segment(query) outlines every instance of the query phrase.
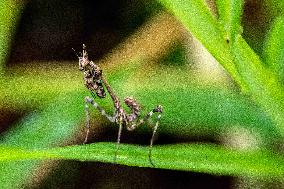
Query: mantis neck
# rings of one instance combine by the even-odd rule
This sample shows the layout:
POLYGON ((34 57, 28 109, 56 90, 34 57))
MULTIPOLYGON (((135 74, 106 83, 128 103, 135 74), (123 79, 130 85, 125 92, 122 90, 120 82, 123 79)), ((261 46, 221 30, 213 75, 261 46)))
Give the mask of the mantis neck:
POLYGON ((112 89, 111 88, 111 87, 103 76, 102 75, 102 80, 104 84, 105 85, 107 90, 111 97, 114 103, 114 105, 116 108, 117 109, 121 108, 120 107, 120 102, 116 95, 114 93, 112 89))

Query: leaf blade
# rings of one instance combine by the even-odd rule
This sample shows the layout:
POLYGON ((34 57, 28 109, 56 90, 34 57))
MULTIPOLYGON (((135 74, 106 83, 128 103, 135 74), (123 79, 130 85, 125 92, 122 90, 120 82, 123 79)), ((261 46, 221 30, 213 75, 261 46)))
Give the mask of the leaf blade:
MULTIPOLYGON (((152 157, 155 164, 155 168, 192 171, 221 175, 248 176, 254 176, 268 178, 283 176, 284 170, 283 157, 271 154, 270 152, 264 151, 233 151, 216 145, 202 144, 176 144, 174 145, 169 145, 155 146, 153 150, 153 155, 152 157)), ((14 154, 13 158, 1 156, 0 161, 36 159, 60 159, 86 161, 99 161, 112 163, 115 150, 115 144, 111 143, 96 143, 88 145, 72 146, 58 148, 29 150, 27 149, 16 149, 2 146, 0 150, 10 154, 14 154)), ((152 167, 147 157, 148 153, 148 147, 132 145, 121 144, 118 156, 118 163, 126 165, 144 167, 152 167)))
POLYGON ((276 18, 276 19, 272 25, 272 26, 266 40, 263 52, 264 60, 264 61, 278 76, 283 83, 284 79, 284 30, 284 16, 276 18))
POLYGON ((219 21, 223 27, 225 32, 225 39, 229 41, 230 43, 234 43, 236 35, 241 32, 241 18, 243 10, 244 1, 242 0, 217 0, 216 2, 219 15, 219 21))
POLYGON ((224 34, 223 30, 217 20, 213 16, 210 12, 204 1, 200 0, 188 0, 184 1, 178 0, 159 0, 163 6, 173 13, 192 34, 199 40, 225 69, 236 82, 245 90, 246 88, 245 84, 241 77, 239 77, 238 72, 234 64, 234 60, 231 54, 229 46, 224 39, 224 34))
MULTIPOLYGON (((3 136, 1 138, 1 145, 8 145, 12 146, 32 149, 37 148, 44 148, 58 145, 67 141, 71 138, 78 129, 79 123, 83 114, 82 110, 83 108, 83 99, 81 99, 82 93, 74 94, 67 94, 60 96, 54 100, 55 102, 46 106, 42 111, 32 113, 23 119, 22 121, 3 136)), ((0 186, 4 188, 18 188, 24 184, 34 173, 37 167, 41 165, 42 161, 28 161, 23 163, 19 162, 8 162, 0 163, 1 172, 0 173, 0 186)))
POLYGON ((14 34, 15 27, 20 17, 20 14, 24 6, 24 2, 16 2, 8 0, 2 0, 0 3, 1 10, 0 13, 0 77, 4 72, 5 64, 7 56, 7 55, 9 51, 10 42, 14 34))
POLYGON ((236 64, 238 68, 240 74, 244 79, 249 87, 249 93, 253 98, 254 101, 262 107, 273 120, 276 126, 280 132, 283 137, 284 135, 284 100, 284 91, 279 81, 279 78, 272 72, 264 66, 259 57, 249 46, 244 39, 240 36, 238 36, 234 45, 234 52, 236 60, 236 64))

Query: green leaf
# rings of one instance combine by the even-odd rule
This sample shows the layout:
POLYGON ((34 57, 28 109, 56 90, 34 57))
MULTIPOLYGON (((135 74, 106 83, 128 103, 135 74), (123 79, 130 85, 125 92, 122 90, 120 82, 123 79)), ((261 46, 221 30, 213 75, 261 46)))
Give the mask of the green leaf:
MULTIPOLYGON (((278 138, 277 134, 270 119, 252 103, 246 98, 228 91, 217 89, 209 89, 190 85, 189 82, 192 78, 188 76, 188 70, 177 68, 169 68, 169 70, 165 70, 168 66, 157 68, 151 70, 149 65, 146 65, 147 75, 145 73, 145 69, 141 69, 142 64, 126 66, 128 70, 118 66, 118 70, 112 70, 107 73, 107 78, 115 91, 121 98, 130 95, 134 96, 143 105, 144 113, 152 109, 158 104, 163 105, 165 111, 162 118, 159 133, 169 134, 175 136, 208 135, 210 134, 216 136, 223 131, 231 126, 245 127, 254 131, 256 127, 265 140, 271 142, 273 138, 278 138), (137 74, 137 70, 141 70, 142 75, 137 74), (145 85, 141 85, 142 80, 145 85)), ((29 74, 19 70, 17 71, 13 70, 14 78, 8 78, 2 81, 1 92, 2 103, 8 102, 8 107, 18 108, 22 104, 27 107, 31 102, 34 108, 40 106, 39 110, 29 115, 19 124, 14 128, 1 138, 5 143, 23 148, 45 148, 59 145, 63 143, 73 136, 78 128, 78 122, 84 120, 85 116, 83 110, 83 99, 88 93, 83 91, 82 82, 77 73, 70 68, 68 69, 62 68, 56 69, 52 66, 43 69, 43 73, 34 70, 29 74), (60 96, 54 99, 48 99, 56 96, 60 96), (25 74, 23 76, 19 75, 15 73, 25 74)), ((23 162, 4 162, 1 164, 0 181, 0 185, 9 188, 16 188, 24 183, 29 176, 36 174, 35 170, 41 165, 41 161, 37 160, 23 162)), ((98 101, 107 111, 112 110, 112 102, 107 99, 98 101)), ((98 113, 94 115, 96 120, 103 118, 98 113)))
POLYGON ((268 35, 266 41, 264 48, 263 55, 264 61, 271 69, 274 72, 278 75, 282 82, 284 82, 284 17, 282 16, 283 17, 278 17, 274 22, 268 35))
POLYGON ((132 93, 143 105, 145 110, 151 110, 155 105, 160 104, 164 106, 164 113, 162 116, 159 132, 171 135, 182 136, 217 135, 232 127, 238 126, 247 128, 249 130, 254 130, 261 134, 265 141, 269 142, 269 141, 279 137, 270 119, 256 106, 245 98, 232 93, 220 90, 195 88, 178 89, 172 88, 172 91, 163 91, 147 90, 147 93, 141 90, 132 93))
POLYGON ((224 28, 225 34, 225 36, 224 36, 227 41, 228 39, 230 43, 234 43, 236 35, 240 33, 242 29, 241 28, 241 18, 243 10, 243 6, 244 2, 243 0, 217 0, 216 2, 219 15, 219 21, 224 28))
MULTIPOLYGON (((177 144, 171 145, 154 146, 153 150, 152 159, 156 168, 191 171, 215 174, 220 175, 249 176, 254 176, 267 178, 282 177, 284 173, 284 160, 282 156, 273 154, 265 151, 242 151, 230 150, 220 146, 205 144, 177 144)), ((46 149, 35 149, 33 150, 9 147, 1 146, 0 148, 1 154, 0 161, 5 162, 9 161, 28 160, 61 159, 68 160, 91 161, 99 161, 113 163, 116 146, 112 143, 95 143, 88 145, 70 146, 66 147, 46 149)), ((148 147, 132 145, 121 144, 118 155, 117 163, 131 166, 148 167, 152 167, 148 159, 148 147)))
MULTIPOLYGON (((31 149, 36 148, 45 148, 59 145, 60 144, 65 143, 72 137, 73 137, 78 129, 79 124, 78 124, 84 115, 83 108, 84 103, 83 98, 84 94, 80 93, 66 93, 66 94, 55 99, 54 103, 51 104, 41 111, 39 110, 32 113, 25 118, 17 125, 4 135, 1 139, 3 145, 8 145, 19 146, 31 149)), ((27 180, 41 163, 40 161, 27 161, 25 162, 6 162, 0 163, 0 184, 1 188, 20 188, 27 180)))
MULTIPOLYGON (((147 93, 143 90, 134 89, 133 96, 138 98, 146 111, 152 109, 158 102, 164 106, 164 113, 161 121, 161 125, 158 132, 162 134, 167 134, 179 136, 192 135, 197 136, 207 134, 216 135, 230 126, 240 125, 256 131, 252 128, 259 128, 256 130, 263 134, 263 138, 267 141, 277 137, 270 120, 254 105, 248 102, 247 99, 225 91, 193 88, 181 89, 172 88, 173 91, 153 90, 147 89, 147 93)), ((23 120, 22 124, 17 126, 2 139, 6 145, 12 145, 24 148, 44 148, 54 146, 63 143, 71 137, 78 128, 76 123, 85 118, 83 110, 83 97, 86 95, 76 90, 66 96, 59 97, 42 112, 36 112, 23 120)), ((0 177, 3 178, 0 182, 0 186, 8 186, 5 188, 14 188, 24 183, 27 178, 33 174, 34 170, 42 162, 36 161, 16 162, 5 162, 1 163, 1 168, 0 177)), ((112 109, 112 103, 108 102, 101 105, 108 110, 112 109)), ((180 167, 165 167, 169 164, 165 164, 162 168, 173 169, 180 169, 180 167)), ((107 146, 103 145, 99 147, 100 151, 108 150, 107 146)), ((99 114, 95 114, 97 120, 102 118, 99 114)), ((128 164, 130 165, 143 166, 138 164, 128 164)), ((94 159, 101 162, 104 159, 94 159)), ((187 170, 194 170, 192 166, 187 170)), ((145 165, 148 163, 143 159, 145 165)), ((128 93, 133 93, 127 90, 128 93)), ((198 169, 195 171, 202 171, 198 169)), ((111 158, 109 157, 109 163, 111 158)))
POLYGON ((269 10, 269 14, 273 15, 274 16, 278 16, 283 15, 284 11, 284 1, 282 0, 265 0, 260 2, 263 3, 266 8, 266 10, 269 10))
POLYGON ((0 3, 0 76, 3 74, 5 65, 6 59, 8 56, 10 49, 9 51, 10 42, 12 39, 16 25, 20 16, 21 11, 23 7, 24 2, 18 2, 11 0, 1 0, 0 3))
POLYGON ((22 66, 20 68, 11 68, 7 69, 5 73, 5 77, 0 78, 0 106, 5 107, 12 109, 18 109, 27 110, 41 108, 53 102, 56 97, 63 95, 70 92, 83 91, 84 87, 82 83, 82 78, 81 73, 78 72, 77 64, 71 65, 62 65, 51 63, 42 63, 41 66, 31 64, 22 66))
POLYGON ((234 48, 234 52, 236 59, 236 64, 238 68, 240 74, 249 87, 251 98, 258 104, 263 108, 272 119, 276 125, 283 137, 284 135, 284 92, 283 88, 278 79, 277 75, 266 68, 263 64, 260 59, 241 36, 238 36, 235 43, 234 48))
POLYGON ((121 79, 117 77, 109 82, 121 99, 127 96, 132 96, 136 98, 138 102, 142 105, 145 113, 158 104, 162 105, 165 111, 162 119, 163 127, 159 132, 164 132, 173 135, 189 135, 189 136, 201 134, 209 135, 222 133, 222 131, 236 126, 244 127, 250 130, 255 130, 259 131, 266 141, 271 141, 271 139, 279 137, 279 133, 274 131, 276 130, 272 121, 261 108, 251 101, 253 99, 241 95, 234 91, 230 91, 216 87, 206 87, 199 83, 194 82, 194 77, 189 70, 184 67, 172 67, 161 65, 154 66, 152 65, 144 65, 146 66, 136 68, 137 72, 126 80, 121 79), (113 83, 114 80, 122 82, 120 83, 113 83))
POLYGON ((195 37, 201 42, 216 59, 225 69, 236 82, 246 91, 246 86, 237 72, 237 70, 234 64, 234 60, 231 54, 229 46, 224 39, 224 35, 223 28, 220 27, 220 23, 214 18, 209 9, 203 0, 159 0, 167 9, 171 11, 193 35, 195 37))
POLYGON ((259 58, 243 39, 240 35, 237 35, 232 52, 224 41, 217 22, 211 14, 205 4, 203 0, 180 1, 182 0, 160 0, 164 6, 174 13, 174 14, 195 37, 201 41, 201 42, 208 50, 239 84, 243 92, 248 94, 259 105, 264 109, 273 120, 280 133, 284 136, 284 91, 275 74, 266 69, 259 58))

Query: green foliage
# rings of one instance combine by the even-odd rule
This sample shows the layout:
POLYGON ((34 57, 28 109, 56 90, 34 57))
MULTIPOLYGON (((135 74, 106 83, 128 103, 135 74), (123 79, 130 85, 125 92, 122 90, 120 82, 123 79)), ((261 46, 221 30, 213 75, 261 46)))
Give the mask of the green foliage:
MULTIPOLYGON (((225 45, 225 40, 220 39, 222 33, 218 26, 217 22, 209 11, 205 4, 201 0, 191 1, 184 1, 176 0, 172 1, 166 0, 160 0, 185 26, 208 50, 231 75, 239 84, 243 92, 249 95, 252 95, 253 100, 257 103, 270 115, 281 132, 282 136, 284 136, 284 116, 278 116, 280 115, 284 115, 284 106, 283 102, 284 96, 283 88, 279 82, 277 75, 264 67, 258 56, 247 44, 240 35, 238 35, 235 43, 233 40, 232 49, 225 45)), ((232 25, 236 25, 237 22, 232 22, 232 25)), ((223 3, 222 5, 220 9, 223 10, 223 3)))
POLYGON ((223 28, 221 28, 219 23, 217 19, 212 15, 209 9, 203 0, 186 1, 178 0, 170 1, 164 0, 159 1, 168 9, 173 12, 176 16, 187 28, 207 49, 230 74, 234 79, 241 84, 241 78, 238 77, 236 69, 233 63, 233 58, 230 54, 230 50, 225 38, 224 37, 223 28))
MULTIPOLYGON (((161 122, 160 133, 169 134, 173 136, 192 136, 217 135, 224 132, 232 126, 240 125, 255 133, 259 133, 267 144, 280 136, 270 119, 254 104, 247 98, 223 89, 210 89, 202 87, 194 87, 190 84, 183 86, 193 78, 184 79, 188 71, 171 68, 170 75, 165 65, 160 65, 159 73, 148 70, 150 75, 144 78, 145 85, 142 89, 135 81, 135 75, 129 73, 132 66, 136 64, 136 70, 141 70, 145 76, 141 63, 130 63, 129 69, 113 70, 105 75, 114 75, 110 72, 115 72, 115 77, 111 77, 110 83, 121 97, 131 94, 140 101, 146 111, 158 103, 162 103, 165 111, 161 122), (171 82, 175 82, 176 86, 166 86, 171 82), (154 74, 157 80, 152 80, 154 74), (134 82, 127 82, 129 79, 134 82)), ((45 80, 40 80, 31 74, 21 78, 16 75, 15 80, 10 83, 10 87, 13 87, 12 82, 22 86, 15 95, 9 87, 1 89, 1 93, 6 95, 6 99, 16 99, 9 102, 11 106, 17 108, 17 103, 28 104, 22 97, 26 98, 32 92, 26 91, 27 87, 37 91, 37 95, 32 97, 34 103, 33 107, 41 103, 45 104, 41 109, 25 118, 11 130, 2 137, 3 146, 13 146, 22 150, 29 150, 34 149, 37 153, 16 153, 11 158, 27 160, 23 162, 13 161, 7 161, 0 163, 1 167, 0 177, 2 178, 0 185, 9 188, 14 188, 23 184, 41 164, 38 158, 32 161, 27 161, 35 156, 50 160, 50 156, 41 156, 41 149, 47 149, 66 142, 78 131, 78 122, 84 118, 83 105, 83 98, 87 92, 80 92, 84 87, 79 85, 81 81, 67 83, 62 69, 56 71, 52 79, 55 84, 47 86, 45 80), (58 88, 63 90, 59 96, 53 90, 58 88), (51 96, 53 100, 43 101, 45 96, 51 96), (34 81, 31 87, 27 80, 34 81), (27 159, 22 156, 28 155, 27 159)), ((270 166, 263 171, 252 169, 257 164, 241 168, 242 162, 238 158, 243 152, 236 153, 236 157, 232 157, 232 164, 237 168, 223 169, 213 155, 221 151, 211 151, 212 157, 205 167, 198 161, 187 166, 178 162, 186 156, 180 156, 176 163, 165 163, 169 159, 164 159, 159 167, 167 169, 183 169, 218 174, 235 175, 248 174, 268 177, 270 172, 264 173, 270 166), (208 167, 212 163, 212 168, 208 167)), ((81 157, 77 157, 73 154, 81 154, 81 147, 72 149, 68 156, 59 156, 60 159, 72 159, 112 162, 113 158, 113 145, 98 144, 94 146, 83 145, 82 148, 86 150, 81 157), (109 153, 99 153, 87 159, 89 152, 96 149, 101 151, 105 150, 109 153)), ((138 147, 121 144, 120 154, 133 154, 127 159, 122 159, 117 163, 133 166, 149 166, 147 158, 147 150, 144 148, 144 153, 137 161, 135 157, 139 156, 140 151, 134 151, 138 147)), ((178 145, 166 146, 154 147, 153 152, 155 158, 165 157, 163 151, 173 154, 172 149, 177 153, 183 153, 185 149, 192 157, 196 151, 191 150, 199 147, 186 146, 182 148, 178 145)), ((200 146, 199 153, 207 156, 212 146, 200 146)), ((108 110, 112 110, 112 102, 102 100, 98 102, 108 110)), ((77 70, 69 71, 70 76, 78 75, 77 70)), ((98 113, 94 115, 97 123, 101 117, 98 113)), ((257 152, 253 155, 254 159, 261 159, 257 152)), ((12 70, 16 73, 21 73, 21 70, 12 70)), ((273 162, 282 162, 276 158, 273 162)), ((222 153, 227 150, 221 148, 222 153)))
POLYGON ((273 72, 275 72, 282 82, 284 81, 284 17, 278 17, 274 22, 270 30, 270 32, 266 40, 266 44, 265 45, 263 54, 264 58, 264 62, 270 67, 273 72))
POLYGON ((264 4, 270 12, 270 14, 272 14, 274 16, 278 16, 283 15, 284 11, 284 1, 280 0, 264 0, 263 2, 264 4))
MULTIPOLYGON (((57 98, 49 105, 45 107, 43 111, 34 112, 25 118, 8 133, 2 137, 2 144, 9 145, 19 146, 30 149, 37 148, 45 148, 55 146, 61 143, 63 143, 70 138, 75 135, 76 130, 78 130, 78 123, 83 115, 83 111, 78 111, 78 108, 83 110, 82 97, 81 99, 82 93, 68 93, 70 94, 63 95, 57 98)), ((40 161, 27 161, 22 163, 16 162, 6 162, 0 163, 1 172, 0 173, 1 180, 0 181, 0 186, 4 188, 17 188, 23 184, 31 176, 35 168, 40 165, 40 161)))
POLYGON ((228 40, 228 43, 234 43, 236 35, 240 33, 241 31, 241 20, 242 10, 244 2, 243 0, 232 0, 234 1, 228 0, 217 0, 216 3, 218 8, 219 20, 221 24, 224 28, 225 34, 225 39, 228 40))
MULTIPOLYGON (((215 145, 205 144, 178 144, 174 145, 168 145, 156 146, 152 158, 156 168, 202 172, 206 172, 221 175, 240 175, 263 177, 263 178, 280 177, 284 174, 284 169, 283 158, 280 158, 269 152, 263 151, 238 151, 226 149, 215 145)), ((112 163, 115 151, 115 144, 111 143, 94 143, 96 144, 63 147, 61 148, 52 148, 46 149, 28 150, 4 146, 5 147, 0 147, 2 154, 0 161, 4 162, 13 160, 14 161, 34 159, 36 160, 45 159, 64 159, 84 161, 95 161, 108 162, 112 163)), ((148 158, 148 148, 134 145, 121 145, 120 151, 119 151, 117 163, 132 166, 152 167, 148 158)))
POLYGON ((3 72, 4 66, 5 68, 5 63, 7 55, 10 42, 11 39, 15 30, 15 27, 19 17, 22 7, 23 2, 16 2, 12 0, 1 0, 0 5, 1 9, 0 14, 0 77, 3 72))
POLYGON ((283 101, 284 97, 284 93, 283 88, 279 82, 277 75, 273 72, 271 72, 268 68, 264 67, 263 63, 261 62, 259 58, 242 38, 238 37, 237 41, 234 48, 234 51, 236 58, 239 71, 249 87, 249 94, 253 97, 256 102, 260 104, 265 111, 271 116, 283 137, 284 135, 284 117, 279 115, 283 115, 284 111, 283 106, 284 108, 284 103, 283 101))

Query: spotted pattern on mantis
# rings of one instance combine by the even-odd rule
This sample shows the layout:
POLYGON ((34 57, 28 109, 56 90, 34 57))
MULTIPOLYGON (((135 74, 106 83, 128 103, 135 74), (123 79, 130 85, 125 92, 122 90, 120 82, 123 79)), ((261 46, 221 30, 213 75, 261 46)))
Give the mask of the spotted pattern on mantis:
POLYGON ((131 97, 125 97, 124 102, 130 109, 132 113, 128 114, 121 105, 120 101, 113 91, 111 87, 103 76, 102 71, 99 66, 94 63, 94 62, 89 60, 85 45, 83 43, 83 51, 78 55, 76 54, 79 60, 79 70, 83 72, 84 76, 84 83, 87 89, 91 91, 92 97, 85 97, 86 126, 86 136, 84 142, 85 144, 88 140, 88 138, 90 127, 90 120, 89 105, 96 109, 111 122, 118 124, 119 126, 116 149, 114 158, 114 162, 116 162, 120 141, 122 129, 125 126, 127 130, 132 131, 146 122, 157 112, 157 120, 153 128, 152 136, 150 142, 148 157, 150 162, 152 166, 154 166, 151 157, 153 143, 159 124, 162 112, 163 112, 161 105, 158 105, 146 115, 142 119, 140 115, 141 108, 135 99, 131 97), (95 102, 94 98, 97 96, 100 98, 106 98, 105 87, 113 102, 114 108, 113 115, 109 115, 99 104, 95 102))

